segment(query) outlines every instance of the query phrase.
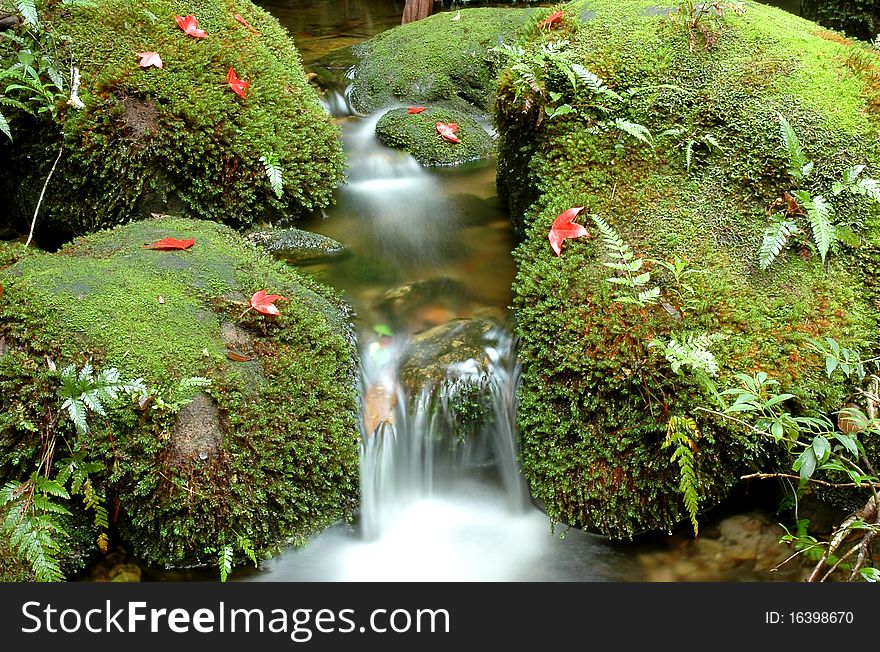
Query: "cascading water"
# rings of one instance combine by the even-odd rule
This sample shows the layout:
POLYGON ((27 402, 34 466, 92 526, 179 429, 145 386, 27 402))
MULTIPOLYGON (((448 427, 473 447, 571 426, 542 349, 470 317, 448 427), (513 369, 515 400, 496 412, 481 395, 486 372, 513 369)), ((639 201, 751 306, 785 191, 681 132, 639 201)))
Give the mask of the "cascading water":
MULTIPOLYGON (((613 579, 621 575, 617 555, 596 538, 574 530, 564 538, 552 532, 547 517, 531 505, 516 463, 515 390, 519 375, 513 339, 500 323, 485 335, 478 355, 448 365, 443 381, 407 388, 398 378, 398 368, 414 333, 454 317, 504 316, 513 271, 509 227, 495 204, 491 169, 426 171, 407 155, 380 146, 373 135, 378 116, 340 118, 350 173, 329 216, 306 227, 343 241, 349 257, 311 268, 326 282, 343 290, 360 312, 364 402, 361 475, 361 507, 356 525, 339 524, 313 538, 304 549, 290 550, 265 564, 250 580, 526 580, 613 579), (390 290, 427 283, 442 289, 442 295, 427 313, 447 315, 433 322, 418 311, 381 311, 390 290), (466 427, 455 414, 464 389, 478 389, 483 412, 479 427, 466 427), (385 323, 382 336, 369 325, 385 323), (487 198, 475 197, 475 188, 487 198)), ((338 116, 348 105, 344 93, 327 101, 327 109, 338 116)))

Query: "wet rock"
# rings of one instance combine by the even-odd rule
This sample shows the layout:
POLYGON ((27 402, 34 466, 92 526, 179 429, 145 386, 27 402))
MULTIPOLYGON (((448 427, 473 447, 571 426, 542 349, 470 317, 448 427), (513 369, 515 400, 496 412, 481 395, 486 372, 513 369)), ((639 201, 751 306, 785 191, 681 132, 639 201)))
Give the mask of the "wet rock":
POLYGON ((399 375, 405 387, 413 394, 418 393, 422 387, 442 384, 450 378, 465 375, 472 377, 471 382, 483 381, 488 373, 489 360, 485 350, 487 339, 498 326, 495 322, 479 319, 455 319, 444 324, 415 335, 410 341, 401 359, 399 375))
POLYGON ((800 556, 780 567, 793 551, 779 541, 784 532, 780 526, 759 512, 749 512, 728 517, 720 521, 716 528, 707 527, 708 535, 703 531, 697 540, 676 535, 664 550, 641 554, 638 558, 648 581, 800 581, 807 575, 807 566, 800 556))
POLYGON ((200 392, 186 405, 179 412, 171 434, 171 460, 178 464, 183 464, 195 462, 199 460, 206 461, 215 454, 223 439, 223 431, 217 406, 207 394, 200 392))
POLYGON ((113 567, 108 574, 109 581, 114 582, 140 582, 142 579, 142 571, 140 567, 132 563, 124 563, 113 567))
POLYGON ((308 70, 311 76, 309 81, 323 91, 334 91, 343 92, 350 82, 348 74, 357 63, 358 59, 350 45, 330 52, 308 66, 308 70))
POLYGON ((246 237, 253 243, 263 248, 277 257, 295 264, 304 264, 342 254, 345 249, 341 243, 326 236, 294 228, 263 230, 251 233, 246 237))
POLYGON ((467 301, 467 292, 460 282, 447 278, 436 278, 400 286, 387 291, 375 305, 375 310, 388 322, 396 326, 405 325, 417 331, 426 327, 435 326, 440 322, 436 321, 444 315, 454 316, 457 308, 467 301))
POLYGON ((408 152, 422 165, 431 166, 454 165, 487 158, 492 154, 494 147, 494 140, 481 125, 475 114, 439 107, 429 107, 423 113, 409 114, 406 108, 394 109, 385 113, 376 125, 376 136, 383 145, 408 152), (456 143, 447 142, 438 133, 436 127, 438 122, 458 124, 456 135, 460 142, 456 143))
POLYGON ((394 421, 393 417, 394 409, 397 404, 397 395, 394 390, 382 383, 373 383, 364 393, 364 412, 363 419, 364 431, 367 436, 371 436, 384 424, 393 425, 394 421))

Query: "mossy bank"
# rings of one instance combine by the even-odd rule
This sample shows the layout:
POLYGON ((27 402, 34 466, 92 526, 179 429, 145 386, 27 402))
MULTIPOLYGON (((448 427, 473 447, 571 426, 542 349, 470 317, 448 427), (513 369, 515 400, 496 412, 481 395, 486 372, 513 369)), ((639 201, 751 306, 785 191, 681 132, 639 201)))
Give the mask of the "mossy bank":
MULTIPOLYGON (((247 0, 211 0, 194 5, 170 0, 152 0, 136 3, 119 0, 103 0, 97 7, 39 4, 44 27, 59 46, 58 60, 69 62, 80 70, 82 110, 62 103, 58 108, 62 126, 51 120, 34 121, 19 115, 12 123, 14 142, 0 144, 4 191, 12 204, 11 220, 20 230, 27 227, 43 184, 61 145, 63 150, 42 205, 37 225, 38 236, 52 243, 155 213, 183 213, 236 226, 278 218, 292 218, 330 203, 332 191, 343 179, 343 158, 338 130, 323 110, 315 92, 306 81, 299 55, 288 35, 273 17, 247 0), (275 195, 260 157, 276 160, 283 175, 283 196, 275 195), (182 32, 174 19, 194 12, 207 37, 196 39, 182 32), (226 80, 230 68, 250 84, 243 98, 233 92, 226 80), (165 67, 139 67, 139 52, 158 52, 165 67), (236 21, 235 14, 245 17, 252 30, 236 21)), ((6 61, 17 57, 11 40, 0 46, 0 59, 6 61)))
POLYGON ((704 334, 714 337, 710 349, 721 369, 713 381, 720 389, 735 383, 733 373, 765 371, 796 397, 791 409, 830 413, 840 408, 854 388, 825 376, 820 356, 810 351, 807 338, 831 337, 870 356, 877 354, 878 276, 880 225, 876 203, 835 196, 835 221, 854 235, 832 251, 825 266, 808 246, 787 248, 767 271, 758 268, 758 251, 771 203, 799 183, 789 175, 777 113, 787 117, 816 167, 804 186, 812 195, 829 192, 845 168, 864 163, 874 178, 880 173, 877 114, 871 107, 871 77, 847 62, 877 55, 783 11, 748 2, 744 16, 728 12, 712 30, 708 49, 701 32, 690 49, 687 30, 650 2, 592 0, 563 4, 564 18, 551 30, 538 28, 549 9, 535 16, 521 43, 525 65, 539 68, 540 99, 525 107, 516 69, 501 73, 496 118, 501 137, 498 184, 525 239, 516 251, 515 309, 523 371, 518 419, 522 438, 522 464, 533 493, 554 519, 622 538, 647 530, 670 529, 685 513, 679 489, 679 469, 662 446, 671 416, 695 418, 700 434, 695 446, 701 509, 719 503, 745 471, 766 467, 776 453, 765 443, 697 410, 718 405, 711 389, 685 366, 675 373, 660 344, 704 334), (624 293, 607 263, 612 261, 592 217, 598 214, 631 246, 637 258, 673 261, 677 255, 692 273, 677 278, 657 263, 644 262, 652 285, 661 289, 654 305, 618 302, 624 293), (551 250, 547 234, 558 213, 577 205, 586 207, 580 219, 594 236, 565 241, 561 257, 551 250), (571 79, 549 64, 548 48, 599 76, 610 91, 597 100, 597 85, 571 79), (642 124, 654 135, 653 148, 630 136, 620 125, 642 124), (574 110, 548 120, 547 115, 565 102, 574 110))
POLYGON ((476 118, 465 113, 436 108, 427 108, 422 113, 412 114, 405 108, 394 109, 385 113, 376 124, 376 136, 383 145, 408 152, 421 164, 429 166, 451 165, 488 158, 492 154, 494 147, 493 139, 476 118), (455 134, 459 142, 449 142, 441 137, 437 129, 437 122, 457 124, 458 129, 455 134))
POLYGON ((76 435, 66 413, 55 419, 60 408, 58 372, 67 365, 117 368, 124 379, 143 378, 151 393, 148 400, 123 402, 104 418, 95 416, 87 435, 79 435, 79 444, 103 469, 92 477, 111 514, 111 537, 151 565, 184 566, 209 562, 205 548, 234 544, 241 536, 251 540, 262 557, 288 542, 299 543, 328 524, 351 515, 357 501, 356 357, 347 309, 336 295, 260 252, 227 227, 201 221, 171 218, 141 221, 78 239, 55 254, 30 255, 0 272, 0 337, 4 347, 0 360, 0 480, 25 479, 34 469, 47 436, 56 435, 59 460, 76 435), (247 309, 249 297, 260 289, 282 295, 276 319, 247 309), (194 238, 194 247, 184 251, 154 251, 143 246, 165 237, 194 238), (188 378, 206 377, 211 385, 186 389, 188 378))

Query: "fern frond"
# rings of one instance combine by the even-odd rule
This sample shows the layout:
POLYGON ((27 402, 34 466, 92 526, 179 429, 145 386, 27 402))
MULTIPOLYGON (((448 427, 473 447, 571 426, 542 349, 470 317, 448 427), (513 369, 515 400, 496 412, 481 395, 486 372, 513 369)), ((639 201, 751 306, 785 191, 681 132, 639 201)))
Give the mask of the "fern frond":
POLYGON ((221 582, 226 582, 228 577, 232 570, 233 560, 233 547, 230 545, 224 545, 219 549, 218 556, 218 565, 221 577, 221 582))
POLYGON ((794 191, 793 194, 804 209, 811 227, 813 238, 823 263, 832 245, 836 240, 835 229, 832 219, 834 212, 833 206, 827 202, 823 196, 819 195, 812 197, 806 191, 794 191))
POLYGON ((13 139, 8 121, 2 113, 0 113, 0 131, 8 137, 11 142, 13 139))
POLYGON ((640 292, 638 295, 638 301, 644 305, 653 305, 659 302, 660 296, 660 289, 659 286, 640 292))
POLYGON ((615 127, 627 134, 648 145, 652 148, 654 147, 652 135, 648 128, 643 125, 620 118, 616 118, 613 123, 615 127))
POLYGON ((780 131, 788 160, 788 170, 791 175, 799 180, 809 176, 813 169, 813 162, 807 159, 799 139, 790 124, 781 113, 776 113, 780 124, 780 131))
POLYGON ((685 506, 694 530, 694 535, 698 537, 698 530, 699 526, 697 518, 699 503, 698 481, 696 474, 696 466, 694 452, 697 446, 696 441, 701 436, 694 420, 689 417, 672 416, 667 424, 667 434, 662 448, 675 447, 670 460, 678 463, 680 474, 679 489, 682 494, 685 506))
POLYGON ((679 373, 682 367, 690 367, 696 371, 705 373, 711 376, 716 376, 720 370, 716 360, 709 348, 720 336, 716 334, 708 334, 704 333, 699 335, 689 334, 682 339, 672 338, 665 343, 660 340, 653 340, 648 346, 661 348, 674 373, 679 373))
POLYGON ((763 236, 761 245, 759 251, 759 265, 762 270, 767 269, 778 256, 788 243, 790 239, 798 230, 797 225, 792 221, 783 217, 777 217, 772 220, 765 230, 763 236))
POLYGON ((15 0, 14 4, 24 19, 25 23, 32 27, 40 27, 40 23, 36 7, 35 0, 15 0))
POLYGON ((279 199, 284 195, 283 185, 283 174, 282 169, 276 156, 271 153, 267 153, 258 159, 262 162, 272 190, 279 199))
POLYGON ((239 535, 237 537, 237 544, 240 550, 256 565, 258 564, 256 556, 251 540, 247 537, 239 535))
POLYGON ((591 93, 595 95, 608 97, 622 102, 622 97, 614 91, 607 87, 602 79, 580 64, 575 63, 570 66, 571 70, 578 79, 583 82, 586 87, 591 93))

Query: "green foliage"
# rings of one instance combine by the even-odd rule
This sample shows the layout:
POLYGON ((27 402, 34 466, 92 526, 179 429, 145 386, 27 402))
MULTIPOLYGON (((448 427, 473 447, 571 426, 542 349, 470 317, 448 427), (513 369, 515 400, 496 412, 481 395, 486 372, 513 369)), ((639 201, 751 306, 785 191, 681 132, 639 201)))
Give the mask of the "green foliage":
POLYGON ((807 159, 799 139, 791 125, 781 113, 777 113, 777 117, 780 124, 780 131, 782 139, 788 159, 788 172, 795 179, 802 180, 809 176, 812 172, 814 168, 814 162, 807 159))
POLYGON ((236 549, 256 565, 258 564, 253 545, 249 538, 236 533, 235 542, 213 547, 206 548, 207 553, 216 555, 216 561, 220 574, 221 582, 226 582, 233 569, 236 553, 236 549))
POLYGON ((143 397, 148 393, 141 378, 130 381, 121 380, 118 369, 112 367, 99 371, 96 375, 91 363, 86 363, 78 373, 75 365, 69 365, 62 370, 60 376, 61 381, 60 396, 63 400, 62 409, 66 410, 80 435, 88 434, 88 413, 93 412, 101 416, 107 416, 105 404, 118 402, 120 395, 143 397))
POLYGON ((861 175, 867 167, 864 165, 857 165, 843 171, 841 180, 834 183, 832 190, 834 196, 840 195, 842 192, 847 191, 853 194, 866 197, 876 202, 880 202, 880 182, 872 178, 864 177, 861 175))
POLYGON ((169 387, 167 383, 157 385, 150 390, 149 397, 150 408, 170 416, 176 415, 181 409, 191 402, 198 390, 211 387, 211 380, 205 377, 197 376, 183 377, 176 383, 169 387))
POLYGON ((260 157, 260 161, 263 163, 267 177, 274 193, 279 199, 284 195, 283 185, 283 172, 281 168, 276 155, 269 153, 260 157))
POLYGON ((15 7, 19 10, 25 21, 25 23, 31 27, 38 28, 40 27, 40 22, 35 4, 35 0, 14 0, 15 7))
POLYGON ((683 497, 686 508, 693 527, 695 537, 698 536, 698 522, 697 518, 699 501, 698 482, 696 474, 694 452, 698 446, 696 442, 700 435, 699 430, 695 421, 689 417, 671 416, 667 424, 667 433, 662 448, 674 447, 671 461, 678 464, 680 472, 680 480, 679 489, 683 497))
POLYGON ((69 499, 69 495, 61 484, 46 477, 35 471, 26 482, 8 481, 0 491, 0 507, 5 507, 6 511, 3 521, 3 529, 12 548, 28 562, 37 581, 44 582, 60 581, 64 579, 58 559, 61 547, 57 537, 64 534, 57 521, 57 515, 70 515, 68 509, 57 503, 55 499, 69 499))
POLYGON ((683 367, 689 367, 692 371, 706 374, 710 376, 717 376, 720 370, 713 354, 709 351, 709 347, 719 339, 718 334, 699 333, 701 334, 688 334, 681 338, 672 338, 667 342, 655 339, 648 345, 658 348, 670 364, 674 373, 680 373, 683 367))
POLYGON ((636 258, 629 245, 622 240, 619 235, 604 219, 597 215, 593 215, 592 219, 600 233, 606 253, 611 260, 602 264, 616 271, 618 275, 606 279, 606 283, 627 288, 629 292, 623 292, 616 294, 615 301, 632 304, 642 307, 658 303, 660 296, 660 290, 659 286, 648 288, 651 278, 651 273, 643 270, 645 261, 640 258, 636 258))
POLYGON ((799 232, 797 224, 792 220, 780 215, 776 215, 771 220, 764 232, 761 245, 759 251, 759 265, 762 270, 767 269, 789 243, 791 237, 799 232))
POLYGON ((745 12, 742 2, 697 2, 693 0, 679 0, 676 11, 671 14, 673 21, 687 28, 689 49, 692 53, 696 49, 698 40, 702 40, 702 50, 707 51, 712 49, 719 38, 720 32, 723 27, 723 18, 725 11, 729 10, 741 15, 745 12))

